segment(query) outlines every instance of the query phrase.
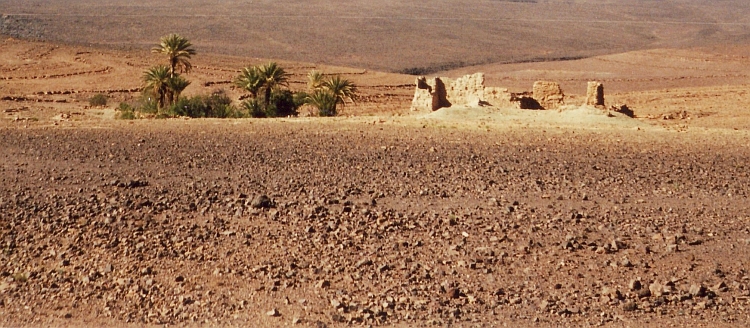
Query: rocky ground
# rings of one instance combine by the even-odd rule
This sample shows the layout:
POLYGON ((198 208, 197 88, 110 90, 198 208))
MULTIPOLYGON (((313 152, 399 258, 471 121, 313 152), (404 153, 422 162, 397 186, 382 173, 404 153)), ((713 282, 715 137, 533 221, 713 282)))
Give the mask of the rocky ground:
POLYGON ((168 120, 109 123, 98 127, 4 126, 0 135, 0 325, 228 325, 337 327, 342 326, 599 326, 742 326, 750 322, 750 215, 748 197, 750 155, 744 131, 719 133, 622 130, 548 129, 486 130, 356 121, 258 121, 168 120))

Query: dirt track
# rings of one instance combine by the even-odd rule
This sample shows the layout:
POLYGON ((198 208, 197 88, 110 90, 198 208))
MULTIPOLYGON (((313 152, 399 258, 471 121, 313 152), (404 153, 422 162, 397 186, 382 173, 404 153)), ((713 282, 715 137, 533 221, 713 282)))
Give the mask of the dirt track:
POLYGON ((295 322, 312 327, 355 325, 559 326, 606 325, 651 326, 742 325, 750 321, 748 170, 750 160, 744 132, 682 133, 634 130, 528 129, 485 131, 415 124, 303 121, 165 121, 113 122, 97 128, 7 127, 0 130, 0 233, 0 325, 122 325, 130 323, 282 326, 295 322))

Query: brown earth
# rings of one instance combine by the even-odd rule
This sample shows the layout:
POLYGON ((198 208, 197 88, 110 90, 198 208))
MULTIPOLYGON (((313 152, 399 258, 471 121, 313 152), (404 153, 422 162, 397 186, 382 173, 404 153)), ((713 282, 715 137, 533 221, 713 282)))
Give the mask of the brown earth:
MULTIPOLYGON (((739 49, 651 50, 575 61, 486 67, 489 85, 529 91, 534 79, 558 80, 569 96, 566 111, 524 111, 511 109, 454 107, 430 113, 409 113, 413 76, 281 61, 294 74, 292 87, 299 88, 309 68, 347 75, 362 87, 358 102, 343 109, 347 117, 221 120, 178 119, 122 121, 112 119, 116 103, 137 98, 141 71, 161 58, 141 51, 124 52, 5 39, 0 50, 0 115, 0 322, 2 326, 127 326, 176 325, 337 327, 350 325, 397 326, 743 326, 750 322, 750 217, 748 205, 748 127, 745 59, 739 49), (635 111, 636 119, 574 105, 583 102, 586 83, 592 76, 604 82, 608 105, 624 101, 635 111), (109 108, 88 108, 88 98, 100 91, 112 96, 109 108)), ((203 94, 222 87, 235 99, 241 95, 227 84, 242 66, 266 61, 227 56, 197 55, 188 94, 203 94)))

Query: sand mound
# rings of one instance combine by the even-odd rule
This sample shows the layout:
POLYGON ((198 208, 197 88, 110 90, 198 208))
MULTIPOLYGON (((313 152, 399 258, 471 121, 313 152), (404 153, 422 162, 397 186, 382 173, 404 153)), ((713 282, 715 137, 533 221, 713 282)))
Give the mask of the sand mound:
POLYGON ((547 127, 554 126, 571 128, 594 129, 612 129, 653 128, 653 126, 619 113, 588 106, 564 106, 556 110, 525 110, 513 108, 480 107, 462 106, 453 106, 448 108, 442 108, 436 111, 416 116, 419 119, 441 121, 458 124, 462 123, 471 124, 479 122, 499 126, 530 126, 547 127))

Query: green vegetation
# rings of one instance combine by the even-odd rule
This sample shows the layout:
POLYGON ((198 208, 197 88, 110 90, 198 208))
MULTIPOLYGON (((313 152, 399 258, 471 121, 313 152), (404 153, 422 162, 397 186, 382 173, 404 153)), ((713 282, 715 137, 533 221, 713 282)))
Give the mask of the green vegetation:
POLYGON ((239 76, 236 77, 234 84, 241 89, 247 91, 250 95, 250 99, 245 100, 242 105, 250 117, 279 117, 294 116, 298 115, 298 109, 303 103, 299 97, 295 97, 294 93, 288 89, 288 84, 289 74, 281 67, 277 63, 271 62, 267 64, 243 68, 239 76))
POLYGON ((103 94, 99 93, 92 96, 89 100, 89 105, 92 107, 106 106, 108 101, 108 96, 107 96, 103 94))
POLYGON ((325 79, 321 73, 316 71, 311 71, 308 75, 308 84, 309 92, 305 99, 305 103, 317 108, 319 116, 336 116, 338 113, 338 105, 345 106, 347 100, 354 102, 354 98, 356 94, 357 88, 355 84, 348 79, 344 79, 337 75, 325 79))
POLYGON ((117 112, 115 116, 116 119, 131 120, 138 118, 137 117, 135 111, 130 105, 124 102, 121 102, 117 108, 117 112))
POLYGON ((189 98, 182 98, 173 105, 169 110, 169 114, 176 116, 184 116, 196 118, 235 118, 246 117, 247 115, 233 106, 230 99, 223 91, 219 91, 207 96, 197 96, 189 98))
POLYGON ((339 105, 344 106, 355 98, 356 86, 352 82, 339 76, 326 77, 323 73, 314 70, 308 73, 308 90, 297 92, 288 89, 290 76, 281 66, 274 62, 256 66, 245 67, 234 81, 234 85, 250 95, 237 108, 224 91, 217 91, 209 95, 200 95, 186 98, 181 95, 192 83, 180 74, 189 73, 192 67, 190 60, 197 53, 187 39, 176 34, 171 34, 161 38, 160 44, 153 48, 152 52, 167 55, 167 64, 154 66, 146 70, 142 76, 143 90, 141 98, 131 103, 121 103, 117 110, 116 119, 134 119, 142 117, 164 118, 177 116, 227 118, 252 117, 278 117, 297 116, 300 106, 307 105, 317 108, 319 116, 337 116, 339 105))
POLYGON ((192 44, 185 38, 177 34, 170 34, 160 39, 160 44, 152 49, 152 52, 159 53, 167 55, 169 63, 169 69, 170 77, 175 77, 177 68, 181 69, 182 72, 187 73, 193 68, 189 60, 192 56, 196 54, 195 50, 191 48, 192 44))

